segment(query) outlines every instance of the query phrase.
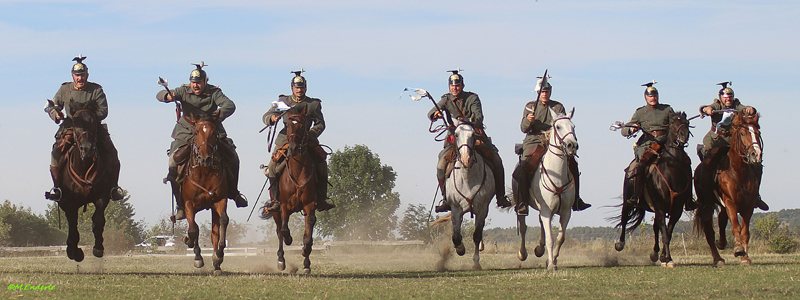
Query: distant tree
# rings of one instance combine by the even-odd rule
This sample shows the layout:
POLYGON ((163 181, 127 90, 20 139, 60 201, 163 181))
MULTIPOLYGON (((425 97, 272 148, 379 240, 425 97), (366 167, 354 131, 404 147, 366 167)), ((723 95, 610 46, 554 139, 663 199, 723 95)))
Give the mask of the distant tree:
POLYGON ((0 233, 5 231, 5 238, 0 239, 0 244, 11 246, 33 246, 54 245, 63 244, 66 238, 66 235, 54 228, 50 227, 44 217, 32 213, 31 208, 25 208, 11 204, 10 200, 6 200, 0 207, 0 224, 6 224, 0 227, 0 233))
MULTIPOLYGON (((133 249, 135 244, 142 242, 148 233, 144 223, 135 221, 133 218, 135 214, 133 207, 129 202, 131 196, 124 190, 124 198, 118 201, 110 201, 105 211, 106 222, 103 233, 105 250, 110 253, 121 253, 133 249)), ((78 228, 80 236, 80 243, 86 245, 94 245, 94 235, 92 231, 92 216, 95 210, 94 205, 87 205, 91 208, 84 212, 83 209, 79 209, 78 223, 78 228)), ((54 203, 49 205, 45 215, 48 223, 52 226, 61 223, 61 231, 66 233, 68 229, 66 223, 63 211, 54 203)))
MULTIPOLYGON (((229 244, 225 246, 229 247, 232 245, 238 245, 246 235, 248 228, 249 224, 244 224, 237 222, 231 219, 226 229, 226 239, 229 244)), ((200 226, 199 240, 200 239, 202 245, 210 247, 212 246, 211 239, 211 231, 212 227, 211 221, 207 221, 200 226)))
POLYGON ((0 221, 0 245, 2 245, 9 239, 10 235, 11 225, 7 224, 1 220, 0 221))
POLYGON ((428 209, 422 204, 418 205, 410 204, 404 213, 401 221, 399 225, 399 233, 402 238, 406 240, 421 240, 427 243, 431 243, 433 236, 430 226, 428 209))
POLYGON ((397 222, 397 217, 395 213, 400 204, 399 193, 391 191, 395 185, 396 174, 390 166, 381 164, 379 156, 373 153, 365 145, 356 145, 352 147, 345 146, 343 150, 338 150, 330 156, 329 173, 332 186, 329 190, 329 195, 337 207, 331 210, 317 214, 318 218, 317 227, 321 236, 332 236, 339 240, 384 240, 390 238, 397 222))

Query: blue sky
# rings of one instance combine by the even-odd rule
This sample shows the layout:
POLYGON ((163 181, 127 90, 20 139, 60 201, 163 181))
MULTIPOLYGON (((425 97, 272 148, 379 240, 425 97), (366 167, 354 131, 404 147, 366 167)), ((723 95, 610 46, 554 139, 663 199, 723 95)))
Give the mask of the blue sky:
MULTIPOLYGON (((224 123, 242 158, 240 188, 253 202, 264 180, 257 167, 267 160, 267 148, 260 118, 277 95, 289 93, 290 71, 305 68, 311 97, 321 97, 328 126, 320 140, 334 149, 364 143, 398 173, 396 190, 403 201, 399 214, 409 203, 430 205, 435 186, 435 162, 440 146, 427 131, 429 103, 397 98, 405 87, 425 88, 436 96, 446 93, 447 70, 462 67, 467 90, 478 93, 483 101, 487 132, 502 152, 508 181, 516 159, 512 146, 524 138, 518 127, 524 104, 534 98, 535 77, 548 68, 552 74, 553 98, 576 110, 575 118, 582 175, 582 196, 595 207, 573 215, 571 226, 609 226, 605 219, 619 212, 607 206, 618 205, 624 167, 632 159, 631 142, 607 127, 616 120, 627 121, 635 109, 644 104, 641 83, 656 79, 662 102, 694 115, 700 105, 710 103, 719 88, 715 83, 731 80, 738 99, 759 109, 765 144, 765 170, 762 194, 773 210, 797 207, 792 171, 799 168, 797 143, 792 139, 800 78, 799 3, 791 1, 407 1, 398 4, 369 1, 126 1, 0 1, 0 64, 5 72, 0 99, 0 151, 6 159, 0 161, 0 197, 43 213, 47 204, 42 195, 51 185, 47 166, 52 137, 57 128, 41 110, 46 98, 52 98, 61 83, 70 79, 71 58, 82 53, 91 72, 89 80, 102 84, 109 98, 110 113, 107 121, 122 162, 121 185, 130 191, 137 217, 151 223, 170 213, 170 190, 159 182, 166 172, 166 155, 174 120, 174 106, 156 102, 158 76, 169 79, 172 86, 186 82, 193 62, 206 61, 211 84, 219 85, 237 105, 236 113, 224 123)), ((492 209, 489 226, 514 227, 515 216, 492 209)), ((700 143, 711 121, 696 120, 689 152, 695 162, 694 144, 700 143)), ((234 220, 244 222, 250 209, 230 209, 234 220)))

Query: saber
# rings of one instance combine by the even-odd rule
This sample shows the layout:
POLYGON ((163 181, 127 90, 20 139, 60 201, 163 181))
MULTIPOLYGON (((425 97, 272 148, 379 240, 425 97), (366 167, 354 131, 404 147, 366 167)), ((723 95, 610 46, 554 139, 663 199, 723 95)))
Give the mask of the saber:
MULTIPOLYGON (((165 88, 166 91, 169 96, 173 98, 172 101, 175 102, 176 108, 176 121, 180 120, 181 113, 182 111, 179 102, 180 100, 174 98, 176 97, 172 97, 172 93, 168 87, 168 81, 164 79, 160 76, 157 82, 157 84, 165 88)), ((165 98, 166 100, 166 95, 165 98)))
MULTIPOLYGON (((269 178, 267 178, 257 198, 255 203, 257 204, 264 190, 269 178)), ((247 222, 249 222, 251 216, 254 211, 254 210, 257 205, 254 205, 254 206, 251 210, 250 214, 247 219, 247 222)), ((261 169, 263 169, 267 166, 261 165, 261 169)))

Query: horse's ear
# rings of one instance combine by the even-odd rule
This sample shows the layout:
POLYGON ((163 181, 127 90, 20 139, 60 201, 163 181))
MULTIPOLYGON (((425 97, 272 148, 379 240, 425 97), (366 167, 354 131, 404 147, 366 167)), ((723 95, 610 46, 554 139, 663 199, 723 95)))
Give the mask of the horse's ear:
POLYGON ((218 121, 222 113, 222 111, 220 110, 216 110, 212 116, 213 121, 218 121))
POLYGON ((307 114, 308 110, 308 106, 304 106, 302 110, 301 109, 301 114, 305 116, 307 114))
POLYGON ((570 119, 572 119, 573 115, 574 117, 575 107, 573 107, 571 111, 567 114, 567 118, 570 119))

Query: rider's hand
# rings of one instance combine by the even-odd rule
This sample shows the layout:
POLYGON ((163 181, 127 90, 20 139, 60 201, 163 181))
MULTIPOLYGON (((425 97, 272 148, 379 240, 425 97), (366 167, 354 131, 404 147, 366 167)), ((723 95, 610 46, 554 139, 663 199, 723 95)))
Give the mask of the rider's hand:
POLYGON ((533 122, 534 120, 534 114, 531 113, 527 115, 526 118, 529 122, 533 122))
POLYGON ((278 115, 272 115, 270 118, 271 123, 274 123, 278 121, 279 117, 278 115))
POLYGON ((433 120, 437 120, 441 118, 442 118, 442 113, 439 111, 437 111, 433 113, 432 118, 433 120))
POLYGON ((754 108, 750 107, 746 107, 743 111, 748 115, 753 115, 755 113, 754 108))
POLYGON ((712 115, 713 110, 712 107, 708 106, 707 106, 703 108, 703 113, 704 111, 705 115, 712 115))

